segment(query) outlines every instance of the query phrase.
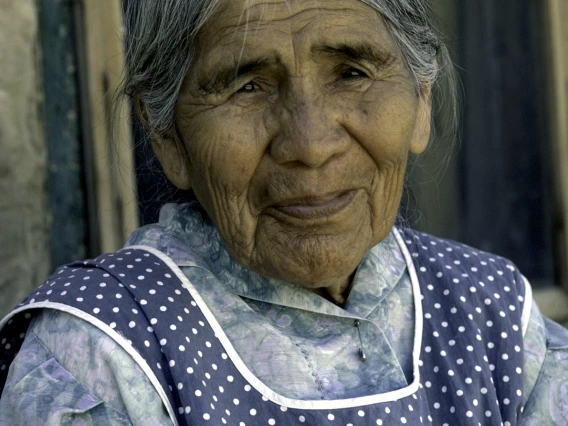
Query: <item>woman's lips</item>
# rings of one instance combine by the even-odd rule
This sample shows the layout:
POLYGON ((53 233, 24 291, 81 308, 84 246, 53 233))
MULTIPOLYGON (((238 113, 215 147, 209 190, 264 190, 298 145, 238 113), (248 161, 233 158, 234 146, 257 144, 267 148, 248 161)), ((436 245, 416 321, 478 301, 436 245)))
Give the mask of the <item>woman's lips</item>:
POLYGON ((353 200, 357 192, 356 190, 352 190, 321 197, 307 197, 303 199, 295 200, 288 202, 279 203, 271 206, 269 210, 273 209, 288 216, 300 219, 316 219, 329 217, 338 213, 347 207, 353 200))

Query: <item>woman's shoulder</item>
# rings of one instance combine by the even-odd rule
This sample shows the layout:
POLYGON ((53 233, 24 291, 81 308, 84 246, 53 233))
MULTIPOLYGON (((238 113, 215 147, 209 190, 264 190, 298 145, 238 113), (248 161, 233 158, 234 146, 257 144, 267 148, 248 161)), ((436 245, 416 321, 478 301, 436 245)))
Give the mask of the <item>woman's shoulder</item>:
POLYGON ((156 391, 146 376, 130 356, 115 342, 98 328, 76 316, 63 311, 44 309, 39 311, 30 324, 21 348, 11 366, 3 394, 4 411, 28 420, 53 421, 55 415, 68 415, 73 411, 76 420, 97 418, 103 412, 110 424, 140 424, 141 420, 151 418, 158 424, 169 424, 169 418, 156 391), (14 409, 22 403, 21 392, 24 387, 26 399, 34 398, 33 409, 14 409))
POLYGON ((478 249, 463 243, 453 240, 439 237, 409 228, 398 228, 402 238, 414 258, 420 257, 427 258, 430 263, 441 263, 458 266, 462 265, 469 266, 471 272, 477 272, 480 270, 475 266, 480 266, 484 267, 491 266, 504 268, 510 271, 518 271, 518 269, 512 261, 504 257, 478 249))

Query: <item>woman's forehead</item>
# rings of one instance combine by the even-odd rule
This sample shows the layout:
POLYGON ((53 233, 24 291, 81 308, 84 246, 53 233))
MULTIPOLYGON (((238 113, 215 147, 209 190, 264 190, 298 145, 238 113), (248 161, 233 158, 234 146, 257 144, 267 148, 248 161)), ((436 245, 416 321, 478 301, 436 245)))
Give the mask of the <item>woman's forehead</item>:
POLYGON ((212 17, 199 34, 197 42, 198 51, 202 53, 233 48, 241 50, 240 55, 246 50, 266 48, 271 51, 277 44, 291 42, 306 49, 312 49, 313 44, 323 44, 332 38, 337 43, 346 43, 360 41, 379 45, 390 50, 395 49, 395 43, 378 12, 359 0, 325 0, 325 2, 313 0, 232 0, 225 3, 217 13, 212 17))

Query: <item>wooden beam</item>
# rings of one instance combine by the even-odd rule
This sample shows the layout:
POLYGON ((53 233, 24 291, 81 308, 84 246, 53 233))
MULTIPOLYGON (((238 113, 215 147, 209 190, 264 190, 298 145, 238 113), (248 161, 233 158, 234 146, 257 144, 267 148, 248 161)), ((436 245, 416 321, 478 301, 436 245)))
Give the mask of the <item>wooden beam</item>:
POLYGON ((112 96, 121 81, 124 58, 122 13, 120 0, 106 0, 102 1, 82 1, 85 47, 85 59, 87 76, 86 87, 88 92, 91 145, 90 149, 93 166, 92 186, 95 192, 96 217, 99 239, 99 248, 101 252, 113 251, 123 246, 125 240, 130 233, 138 227, 138 219, 135 176, 129 105, 126 103, 115 111, 112 96))
POLYGON ((547 32, 547 45, 548 69, 550 83, 548 96, 550 100, 549 109, 551 126, 552 150, 554 170, 555 195, 555 228, 557 232, 556 240, 557 260, 560 270, 560 277, 566 289, 568 289, 568 27, 566 23, 568 19, 568 3, 563 0, 546 0, 546 11, 548 23, 543 29, 547 32))

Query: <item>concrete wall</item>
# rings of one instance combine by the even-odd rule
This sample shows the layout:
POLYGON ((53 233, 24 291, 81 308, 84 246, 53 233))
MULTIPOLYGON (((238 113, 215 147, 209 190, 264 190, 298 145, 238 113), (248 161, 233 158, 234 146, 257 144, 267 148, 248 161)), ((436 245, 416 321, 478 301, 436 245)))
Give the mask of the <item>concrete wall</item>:
POLYGON ((0 0, 0 205, 0 316, 2 316, 49 275, 49 218, 45 190, 46 168, 46 150, 43 134, 42 119, 42 100, 40 60, 37 38, 37 13, 34 0, 0 0))

